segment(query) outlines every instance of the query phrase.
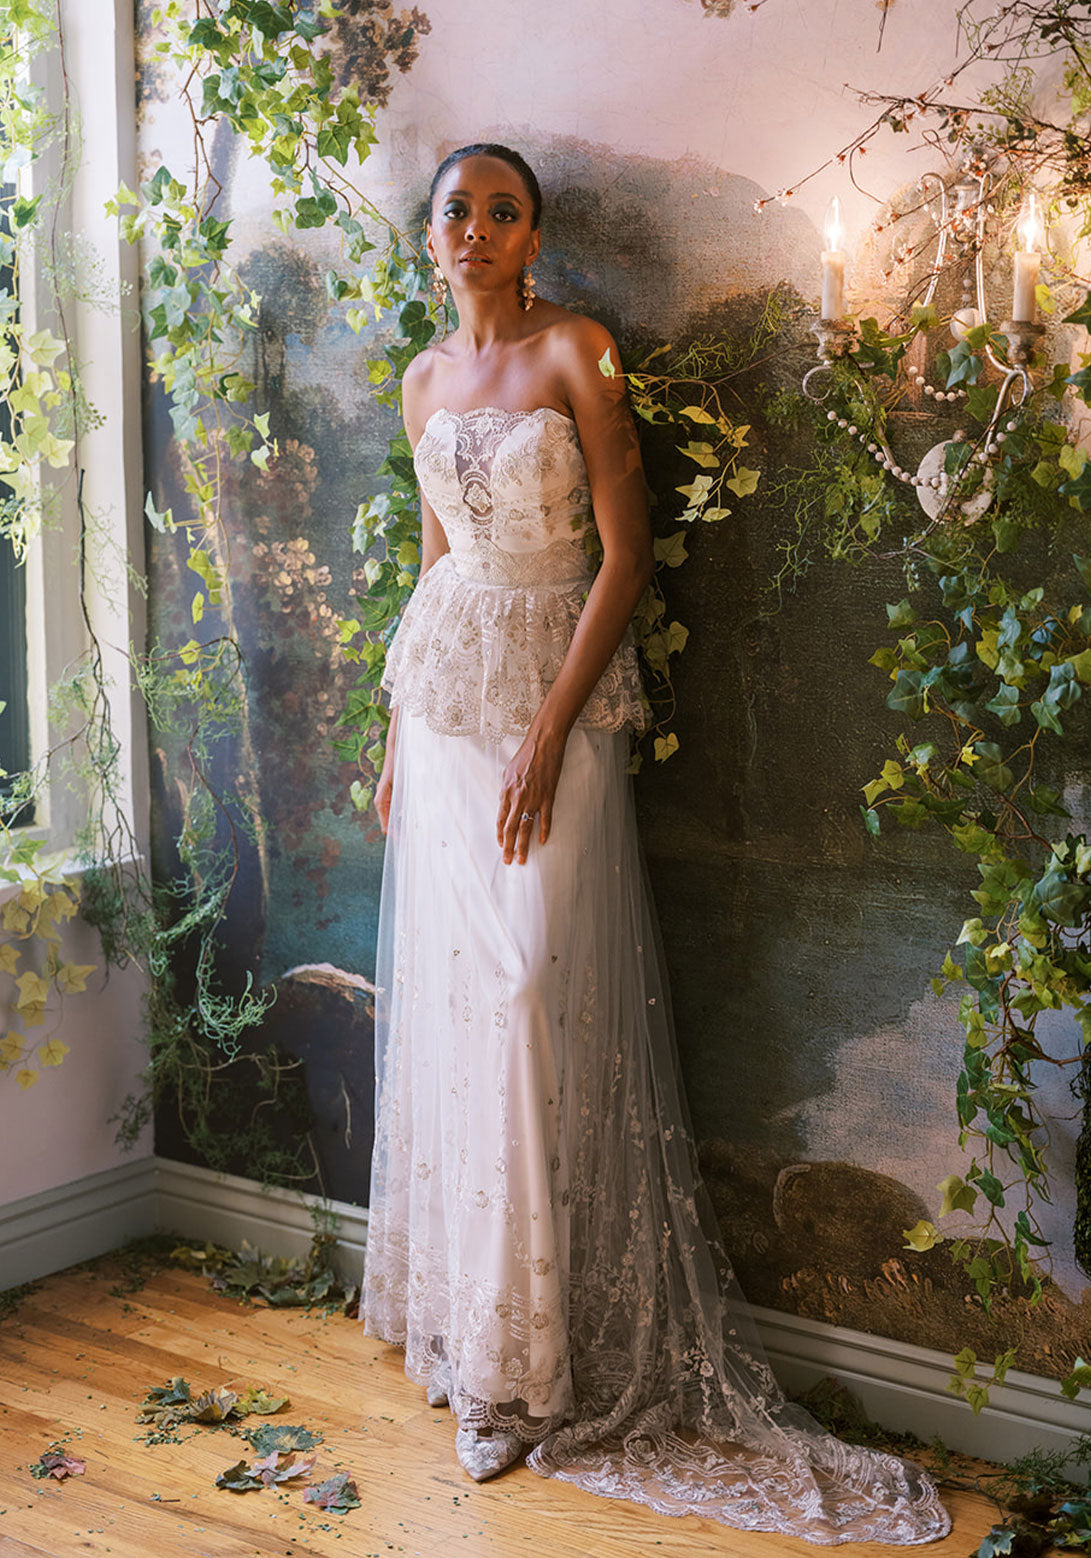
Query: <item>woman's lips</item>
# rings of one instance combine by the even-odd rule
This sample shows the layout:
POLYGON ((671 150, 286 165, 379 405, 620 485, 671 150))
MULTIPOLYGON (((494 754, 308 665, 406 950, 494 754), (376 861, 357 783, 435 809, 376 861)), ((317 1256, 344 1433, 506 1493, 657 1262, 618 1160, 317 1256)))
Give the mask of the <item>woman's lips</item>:
POLYGON ((492 263, 487 257, 480 255, 466 255, 461 258, 460 263, 464 265, 487 265, 492 263))

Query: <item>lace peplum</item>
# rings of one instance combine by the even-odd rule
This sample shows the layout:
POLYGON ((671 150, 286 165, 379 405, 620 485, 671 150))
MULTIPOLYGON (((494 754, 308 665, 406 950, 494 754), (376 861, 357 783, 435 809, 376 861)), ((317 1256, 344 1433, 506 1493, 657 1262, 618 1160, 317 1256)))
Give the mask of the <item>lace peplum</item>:
MULTIPOLYGON (((586 469, 573 420, 550 408, 516 413, 488 407, 458 414, 441 408, 428 420, 413 460, 420 486, 444 528, 451 549, 419 580, 388 652, 383 682, 393 704, 424 716, 433 730, 450 735, 478 734, 495 741, 526 730, 561 668, 595 571, 587 547, 595 534, 586 469)), ((593 690, 577 723, 614 732, 628 724, 643 729, 644 711, 635 651, 628 634, 593 690)))

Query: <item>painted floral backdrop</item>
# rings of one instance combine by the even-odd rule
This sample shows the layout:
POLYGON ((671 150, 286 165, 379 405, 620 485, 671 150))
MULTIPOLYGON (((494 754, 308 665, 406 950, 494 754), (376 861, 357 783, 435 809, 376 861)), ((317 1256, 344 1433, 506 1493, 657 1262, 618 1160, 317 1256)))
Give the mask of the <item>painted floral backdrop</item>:
MULTIPOLYGON (((925 992, 962 918, 965 891, 940 845, 916 834, 870 842, 859 823, 857 786, 873 774, 882 737, 870 712, 882 702, 868 661, 901 575, 816 566, 773 616, 764 589, 777 563, 775 522, 757 495, 726 523, 692 536, 690 563, 667 580, 670 610, 691 628, 678 673, 680 753, 638 779, 642 828, 670 968, 679 1041, 707 1178, 744 1286, 753 1301, 923 1344, 1000 1352, 1013 1317, 985 1318, 943 1249, 909 1256, 901 1231, 938 1210, 936 1183, 955 1164, 953 1090, 962 1040, 952 1005, 925 992)), ((337 71, 383 105, 368 191, 393 215, 418 230, 434 162, 464 140, 495 137, 517 145, 541 173, 547 209, 538 291, 603 319, 627 352, 725 329, 746 337, 772 289, 813 302, 820 243, 814 209, 753 204, 853 122, 842 84, 848 67, 903 81, 945 59, 953 8, 943 0, 891 7, 885 56, 873 57, 875 9, 865 0, 808 11, 699 6, 689 0, 608 0, 590 12, 575 0, 544 10, 525 0, 433 0, 424 12, 356 0, 333 41, 337 71)), ((224 968, 279 990, 257 1042, 300 1059, 318 1187, 337 1198, 366 1202, 371 1128, 371 980, 382 843, 373 814, 356 812, 347 794, 356 770, 337 759, 331 740, 351 679, 337 625, 365 584, 348 536, 358 502, 376 489, 392 416, 372 400, 363 359, 373 354, 325 295, 323 239, 273 231, 258 180, 228 144, 216 143, 216 172, 241 235, 237 261, 262 302, 247 370, 281 453, 267 473, 242 460, 232 474, 227 508, 236 627, 245 650, 247 738, 219 755, 219 782, 259 796, 260 825, 246 842, 225 934, 224 968)), ((1091 1293, 1070 1254, 1076 1106, 1060 1085, 1056 1097, 1055 1281, 1025 1334, 1019 1363, 1040 1373, 1064 1372, 1091 1328, 1091 1293)), ((152 628, 167 643, 188 637, 195 580, 171 537, 152 538, 152 628)), ((185 132, 149 47, 140 76, 143 152, 185 157, 185 132)), ((146 460, 158 508, 184 505, 162 394, 148 384, 146 460)), ((170 741, 153 754, 159 869, 167 877, 179 798, 170 741)), ((651 437, 645 451, 658 525, 669 523, 677 470, 651 437)), ((871 171, 888 193, 919 170, 891 161, 871 171)), ((159 1150, 186 1155, 174 1121, 158 1121, 159 1150)), ((769 369, 772 385, 798 375, 798 359, 769 369)), ((1080 810, 1085 778, 1072 773, 1068 798, 1080 810)), ((775 440, 759 452, 766 468, 779 458, 775 440)))

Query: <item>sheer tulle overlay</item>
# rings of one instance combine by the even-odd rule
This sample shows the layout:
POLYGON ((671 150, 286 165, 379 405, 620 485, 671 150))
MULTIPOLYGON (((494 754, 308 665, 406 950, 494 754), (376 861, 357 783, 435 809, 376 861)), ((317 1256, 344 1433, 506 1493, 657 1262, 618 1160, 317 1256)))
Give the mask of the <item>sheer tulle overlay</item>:
MULTIPOLYGON (((399 720, 393 806, 384 871, 377 970, 377 1118, 362 1315, 371 1333, 406 1346, 406 1373, 421 1384, 443 1383, 462 1426, 512 1428, 529 1444, 531 1468, 603 1495, 636 1500, 672 1516, 695 1512, 737 1527, 779 1531, 824 1544, 874 1539, 907 1546, 943 1536, 950 1522, 926 1476, 909 1462, 840 1443, 783 1397, 760 1350, 697 1174, 648 895, 642 877, 627 767, 628 735, 605 718, 576 725, 568 742, 549 844, 532 846, 526 866, 504 866, 494 835, 500 775, 522 740, 518 727, 500 735, 490 722, 454 735, 425 698, 402 705, 399 720)), ((556 457, 583 471, 574 427, 557 415, 485 412, 440 417, 434 449, 418 446, 418 473, 452 540, 451 582, 434 593, 472 592, 474 561, 457 557, 455 499, 427 469, 430 460, 458 483, 472 468, 485 496, 469 490, 461 510, 488 510, 465 546, 505 550, 510 540, 485 447, 459 466, 457 442, 487 430, 494 457, 508 432, 519 451, 523 519, 532 512, 534 451, 559 426, 568 449, 556 457)), ((541 611, 518 600, 504 609, 532 638, 541 611)), ((530 586, 477 580, 478 591, 518 596, 530 586)), ((502 604, 465 599, 460 610, 476 621, 502 604)), ((444 687, 439 654, 425 679, 444 687)), ((543 525, 539 549, 556 545, 543 525)))

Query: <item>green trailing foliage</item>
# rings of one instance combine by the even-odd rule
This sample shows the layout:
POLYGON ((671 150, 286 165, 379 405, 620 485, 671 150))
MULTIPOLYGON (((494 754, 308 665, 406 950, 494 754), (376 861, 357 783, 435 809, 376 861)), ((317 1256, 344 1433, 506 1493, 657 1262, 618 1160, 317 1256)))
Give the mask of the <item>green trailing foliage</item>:
MULTIPOLYGON (((957 1092, 959 1142, 970 1163, 944 1179, 939 1217, 974 1218, 973 1232, 946 1236, 928 1219, 907 1232, 907 1247, 925 1251, 944 1239, 988 1311, 996 1294, 1038 1304, 1049 1256, 1036 1211, 1049 1194, 1048 1126, 1036 1098, 1045 1068, 1060 1067, 1086 1092, 1086 1046, 1091 1020, 1091 844, 1063 800, 1064 745, 1086 732, 1082 698, 1091 678, 1091 563, 1077 550, 1059 558, 1067 536, 1079 537, 1074 517, 1091 507, 1085 456, 1065 419, 1065 399, 1088 400, 1085 370, 1041 372, 1037 389, 1001 423, 1002 440, 981 460, 997 398, 978 350, 998 343, 986 324, 938 362, 948 384, 968 384, 964 434, 946 445, 951 497, 936 519, 912 514, 898 486, 861 451, 860 436, 882 443, 892 436, 899 405, 898 367, 915 335, 934 321, 918 310, 905 331, 889 334, 865 319, 857 346, 833 371, 830 397, 816 417, 820 469, 830 478, 821 515, 806 515, 823 551, 842 560, 900 559, 910 592, 886 608, 890 641, 876 649, 871 662, 888 680, 885 705, 902 727, 879 773, 863 786, 862 819, 868 832, 939 828, 976 867, 975 904, 932 984, 937 997, 957 989, 965 1045, 957 1092), (1060 1055, 1038 1036, 1038 1018, 1047 1010, 1071 1013, 1074 1046, 1060 1055), (1046 538, 1051 548, 1049 574, 1039 583, 1028 573, 1027 542, 1046 538), (845 423, 861 430, 846 448, 845 423)), ((951 1388, 978 1411, 1015 1359, 1009 1351, 984 1371, 968 1349, 957 1357, 951 1388)), ((1086 1183, 1089 1143, 1086 1129, 1079 1148, 1083 1187, 1076 1233, 1077 1258, 1091 1264, 1086 1183)), ((1061 1386, 1071 1396, 1091 1381, 1091 1370, 1079 1359, 1061 1386)), ((1063 320, 1071 326, 1090 318, 1086 302, 1063 320)))

